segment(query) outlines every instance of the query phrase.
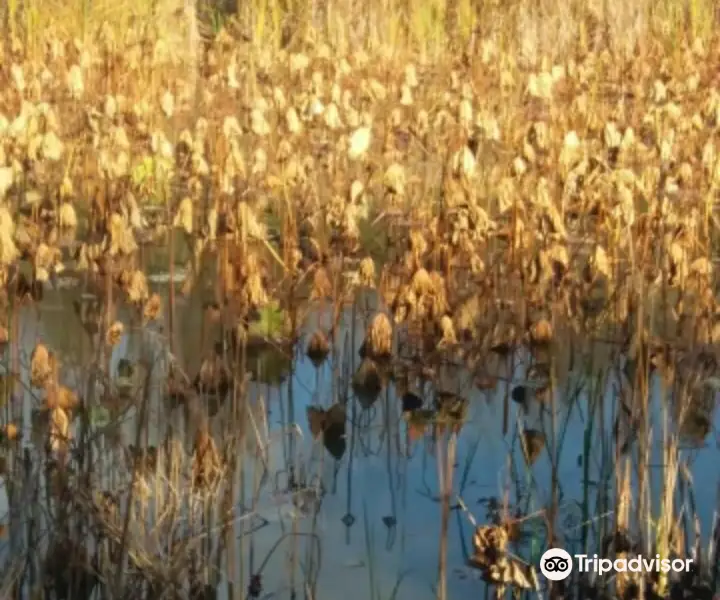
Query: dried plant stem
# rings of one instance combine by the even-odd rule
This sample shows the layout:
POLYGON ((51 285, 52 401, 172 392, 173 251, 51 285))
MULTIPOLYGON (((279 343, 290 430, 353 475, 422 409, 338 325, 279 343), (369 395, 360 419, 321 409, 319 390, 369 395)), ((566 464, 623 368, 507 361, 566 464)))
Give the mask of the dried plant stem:
MULTIPOLYGON (((127 553, 128 535, 136 488, 136 484, 139 476, 139 461, 135 461, 133 465, 127 502, 126 511, 124 517, 117 560, 118 566, 113 584, 115 590, 123 590, 124 576, 125 571, 124 566, 127 553)), ((135 437, 135 448, 140 447, 144 427, 143 424, 146 420, 149 408, 151 388, 150 386, 151 378, 151 369, 147 368, 135 437)))
POLYGON ((437 600, 447 600, 447 557, 450 510, 450 501, 452 493, 454 467, 456 456, 457 437, 455 433, 450 433, 448 441, 442 440, 437 447, 437 455, 438 479, 441 496, 441 521, 438 575, 437 600))

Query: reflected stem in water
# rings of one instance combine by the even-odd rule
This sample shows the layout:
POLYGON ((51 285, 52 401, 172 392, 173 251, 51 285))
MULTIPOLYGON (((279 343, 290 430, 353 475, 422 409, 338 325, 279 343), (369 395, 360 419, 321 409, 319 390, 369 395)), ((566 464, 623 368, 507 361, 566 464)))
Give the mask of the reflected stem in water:
POLYGON ((441 523, 438 577, 437 600, 447 600, 447 560, 448 538, 450 507, 450 498, 452 491, 452 484, 456 452, 457 438, 455 433, 450 433, 449 440, 445 435, 443 440, 436 447, 437 454, 438 480, 441 490, 442 497, 441 510, 441 523), (444 439, 448 439, 446 444, 444 439))

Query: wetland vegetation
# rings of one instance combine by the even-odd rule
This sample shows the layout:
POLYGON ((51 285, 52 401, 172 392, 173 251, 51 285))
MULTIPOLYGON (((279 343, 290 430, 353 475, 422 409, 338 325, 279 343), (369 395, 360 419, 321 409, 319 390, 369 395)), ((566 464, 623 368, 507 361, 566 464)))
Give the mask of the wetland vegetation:
POLYGON ((0 597, 65 600, 286 598, 366 600, 421 598, 713 599, 718 581, 716 396, 720 386, 718 264, 720 165, 720 15, 712 2, 427 0, 307 1, 255 0, 230 7, 194 2, 9 1, 3 10, 0 75, 0 597), (536 565, 548 547, 613 558, 637 554, 694 560, 692 571, 680 574, 573 575, 563 582, 545 581, 536 565))

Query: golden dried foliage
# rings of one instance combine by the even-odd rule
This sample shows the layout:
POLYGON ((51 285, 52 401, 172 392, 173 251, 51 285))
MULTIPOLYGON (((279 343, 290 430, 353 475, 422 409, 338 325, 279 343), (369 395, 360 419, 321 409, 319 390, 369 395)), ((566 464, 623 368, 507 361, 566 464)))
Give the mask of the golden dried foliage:
POLYGON ((14 442, 20 440, 20 431, 18 427, 15 423, 8 423, 3 425, 1 429, 0 437, 3 442, 14 442))
POLYGON ((123 323, 119 321, 114 321, 107 330, 105 340, 107 345, 112 346, 116 346, 121 340, 124 333, 124 327, 123 323))
POLYGON ((365 338, 365 349, 369 356, 378 357, 386 357, 392 354, 393 329, 389 317, 384 313, 377 313, 373 318, 367 328, 365 338))
POLYGON ((65 386, 57 384, 52 384, 46 388, 45 408, 52 409, 59 407, 69 414, 80 406, 80 398, 71 390, 65 386))
POLYGON ((196 433, 193 449, 192 468, 193 484, 196 488, 204 490, 211 488, 218 479, 221 473, 221 459, 214 441, 207 428, 207 425, 201 425, 196 433))
POLYGON ((376 275, 375 268, 375 263, 371 257, 366 257, 360 262, 359 269, 359 281, 360 285, 372 288, 375 288, 375 279, 376 275))
POLYGON ((508 538, 507 528, 500 526, 478 526, 475 531, 472 539, 473 551, 470 561, 471 565, 479 569, 487 582, 503 588, 507 586, 523 590, 538 589, 537 578, 532 567, 523 563, 507 554, 508 538))
POLYGON ((31 362, 30 371, 31 383, 34 387, 43 388, 56 379, 57 371, 56 359, 44 344, 38 343, 35 347, 31 355, 31 362))
POLYGON ((153 293, 148 299, 143 308, 143 322, 145 323, 156 320, 162 315, 162 301, 158 293, 153 293))

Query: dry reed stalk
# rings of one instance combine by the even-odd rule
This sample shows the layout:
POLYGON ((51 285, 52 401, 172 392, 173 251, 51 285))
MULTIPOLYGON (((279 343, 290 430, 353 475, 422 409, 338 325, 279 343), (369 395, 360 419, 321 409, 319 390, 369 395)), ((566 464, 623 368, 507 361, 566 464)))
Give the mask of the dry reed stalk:
MULTIPOLYGON (((656 546, 656 552, 662 557, 670 556, 671 544, 671 537, 676 530, 675 525, 674 498, 678 480, 678 443, 675 435, 670 435, 667 430, 668 425, 666 420, 664 433, 663 470, 664 476, 663 489, 660 500, 660 511, 657 525, 656 546)), ((658 578, 653 591, 662 598, 668 593, 669 578, 667 573, 661 573, 658 578)))
MULTIPOLYGON (((114 576, 113 583, 114 589, 122 591, 124 583, 124 565, 126 558, 129 531, 135 493, 135 482, 138 481, 139 473, 139 464, 136 462, 133 466, 125 516, 123 521, 118 553, 117 561, 120 566, 117 570, 114 576)), ((150 389, 151 377, 151 369, 148 367, 143 387, 143 391, 139 415, 139 420, 136 431, 134 444, 136 448, 141 447, 142 435, 144 429, 143 424, 145 423, 149 409, 151 388, 150 389)))
POLYGON ((441 525, 439 555, 437 600, 447 600, 447 557, 450 510, 450 500, 452 493, 453 477, 457 445, 457 437, 455 433, 451 433, 444 449, 442 441, 438 444, 437 455, 438 480, 441 491, 441 525))
MULTIPOLYGON (((632 502, 631 481, 631 461, 629 457, 623 456, 617 460, 616 467, 616 488, 617 492, 616 505, 615 534, 628 535, 630 524, 630 511, 632 502)), ((630 582, 632 575, 628 574, 618 574, 616 581, 617 593, 622 596, 630 582)))

